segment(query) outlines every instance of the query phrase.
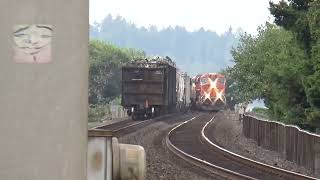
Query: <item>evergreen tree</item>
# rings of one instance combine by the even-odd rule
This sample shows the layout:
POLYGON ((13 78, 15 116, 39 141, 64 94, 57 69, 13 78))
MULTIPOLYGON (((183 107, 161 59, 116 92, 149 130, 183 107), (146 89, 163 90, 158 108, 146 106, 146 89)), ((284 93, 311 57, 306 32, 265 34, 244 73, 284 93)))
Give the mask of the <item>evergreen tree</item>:
POLYGON ((216 72, 233 64, 231 61, 232 57, 230 53, 231 48, 237 44, 238 40, 238 36, 232 33, 232 29, 224 34, 220 35, 214 32, 208 31, 202 28, 194 32, 190 32, 185 29, 185 27, 178 26, 174 27, 168 27, 160 30, 155 26, 151 26, 148 28, 142 27, 138 28, 135 24, 131 23, 120 17, 113 18, 110 14, 100 24, 96 24, 90 27, 90 32, 91 38, 95 38, 116 44, 121 47, 142 49, 149 55, 156 55, 173 57, 180 68, 192 75, 205 72, 216 72))

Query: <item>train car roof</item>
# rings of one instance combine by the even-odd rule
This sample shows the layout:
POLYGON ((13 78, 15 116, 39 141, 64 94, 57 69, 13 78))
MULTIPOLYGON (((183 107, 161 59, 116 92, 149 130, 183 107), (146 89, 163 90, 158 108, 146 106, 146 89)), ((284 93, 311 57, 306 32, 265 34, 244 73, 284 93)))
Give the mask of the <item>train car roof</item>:
POLYGON ((176 68, 176 66, 175 62, 171 60, 172 59, 167 56, 165 57, 161 57, 157 56, 158 57, 139 58, 132 59, 132 60, 123 66, 124 67, 130 67, 147 68, 156 68, 166 66, 171 66, 175 68, 176 68))

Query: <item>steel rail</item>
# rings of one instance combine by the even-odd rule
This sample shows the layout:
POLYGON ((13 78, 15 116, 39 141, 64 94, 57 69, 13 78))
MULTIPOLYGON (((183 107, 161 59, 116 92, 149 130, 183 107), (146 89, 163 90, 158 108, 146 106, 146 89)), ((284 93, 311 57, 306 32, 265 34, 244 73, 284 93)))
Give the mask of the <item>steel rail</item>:
POLYGON ((173 132, 180 127, 185 124, 195 119, 200 116, 198 116, 190 119, 186 121, 181 123, 170 130, 166 137, 166 145, 169 149, 172 152, 179 157, 188 162, 200 168, 210 172, 220 177, 227 179, 239 179, 250 180, 254 180, 255 178, 250 177, 231 170, 215 165, 206 161, 193 156, 185 152, 178 148, 170 141, 170 137, 172 133, 173 132))
POLYGON ((94 129, 102 129, 106 130, 111 131, 113 135, 118 136, 120 136, 127 133, 125 132, 128 131, 132 128, 132 129, 140 127, 144 125, 146 125, 146 126, 161 119, 168 118, 172 117, 176 115, 178 115, 181 113, 176 113, 174 114, 168 114, 145 120, 141 121, 134 121, 130 120, 128 121, 126 120, 115 123, 110 124, 106 125, 103 126, 103 125, 96 128, 94 129), (123 126, 121 126, 122 123, 126 124, 123 126), (113 127, 116 126, 116 128, 113 127), (118 126, 120 127, 117 127, 118 126))

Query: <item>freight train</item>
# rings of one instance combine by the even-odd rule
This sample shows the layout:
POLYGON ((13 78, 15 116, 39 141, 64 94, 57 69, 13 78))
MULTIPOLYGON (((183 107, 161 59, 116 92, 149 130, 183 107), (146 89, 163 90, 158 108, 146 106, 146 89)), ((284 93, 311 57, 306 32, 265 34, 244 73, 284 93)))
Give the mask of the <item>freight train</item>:
POLYGON ((132 117, 133 120, 144 119, 172 112, 186 111, 191 108, 202 110, 220 110, 226 108, 225 95, 225 77, 221 74, 210 73, 199 75, 191 79, 186 73, 180 71, 169 57, 153 57, 155 58, 134 59, 122 67, 122 82, 121 105, 127 110, 127 114, 132 117))
POLYGON ((174 62, 168 57, 153 57, 155 58, 135 59, 122 67, 122 88, 121 103, 124 108, 127 109, 127 114, 132 117, 133 120, 144 119, 167 113, 187 110, 191 104, 191 100, 196 98, 191 96, 196 94, 192 92, 192 86, 191 79, 187 74, 180 71, 177 68, 174 62))
POLYGON ((195 98, 197 108, 201 110, 216 111, 225 109, 227 107, 225 94, 226 92, 226 79, 224 75, 216 73, 205 73, 207 74, 202 74, 198 75, 192 79, 193 84, 194 83, 196 94, 196 100, 195 98))

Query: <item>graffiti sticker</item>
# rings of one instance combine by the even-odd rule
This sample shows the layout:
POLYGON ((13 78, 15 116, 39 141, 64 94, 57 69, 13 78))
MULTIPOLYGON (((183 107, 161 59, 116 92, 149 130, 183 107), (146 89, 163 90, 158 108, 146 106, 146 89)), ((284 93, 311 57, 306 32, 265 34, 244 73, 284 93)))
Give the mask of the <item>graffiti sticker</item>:
POLYGON ((20 63, 47 63, 51 61, 51 50, 52 34, 53 30, 51 25, 35 24, 37 25, 18 25, 14 26, 13 34, 14 46, 14 58, 15 62, 20 63))

